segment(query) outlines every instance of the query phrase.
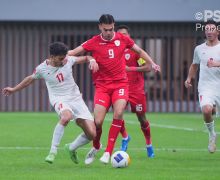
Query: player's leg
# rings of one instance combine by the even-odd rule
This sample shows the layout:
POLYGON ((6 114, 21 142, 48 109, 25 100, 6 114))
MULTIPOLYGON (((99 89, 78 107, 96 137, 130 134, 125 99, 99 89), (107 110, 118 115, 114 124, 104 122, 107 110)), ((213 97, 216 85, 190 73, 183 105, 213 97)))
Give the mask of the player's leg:
POLYGON ((71 159, 74 163, 78 164, 79 162, 76 150, 80 147, 83 146, 88 143, 95 138, 96 134, 96 130, 95 125, 93 120, 89 119, 83 119, 80 118, 76 119, 76 122, 79 127, 81 127, 84 132, 79 135, 78 136, 74 141, 69 144, 66 144, 65 147, 68 151, 71 159))
POLYGON ((127 151, 128 146, 128 142, 129 143, 131 138, 128 134, 126 129, 125 122, 123 119, 122 122, 123 120, 122 125, 120 132, 122 136, 121 147, 119 148, 123 151, 127 151))
POLYGON ((203 113, 204 123, 208 131, 209 135, 209 139, 208 150, 210 153, 214 153, 216 150, 216 139, 217 135, 216 135, 214 122, 213 117, 212 115, 215 110, 214 103, 215 105, 215 96, 214 96, 210 94, 206 93, 204 94, 199 94, 199 100, 202 112, 203 113))
POLYGON ((136 115, 140 124, 141 129, 145 138, 147 154, 150 158, 154 157, 154 152, 152 144, 151 135, 150 124, 149 120, 146 119, 146 117, 145 113, 147 112, 146 97, 145 92, 142 90, 134 93, 130 92, 129 96, 129 100, 131 105, 131 111, 134 113, 136 113, 136 115))
POLYGON ((101 143, 100 141, 102 133, 102 127, 107 111, 108 107, 102 106, 104 105, 96 104, 95 105, 94 110, 94 114, 96 129, 96 134, 97 132, 95 139, 93 141, 93 147, 96 149, 100 149, 101 143))
POLYGON ((69 144, 66 144, 65 146, 68 151, 70 155, 71 160, 75 163, 79 163, 76 150, 80 147, 88 143, 95 138, 96 134, 96 130, 95 126, 94 119, 85 103, 81 97, 78 97, 75 101, 70 103, 73 113, 73 118, 74 118, 77 125, 82 128, 83 132, 82 134, 81 134, 69 144))
POLYGON ((54 160, 57 153, 57 150, 62 138, 64 133, 64 129, 65 127, 72 118, 73 118, 72 113, 72 112, 68 106, 69 105, 67 105, 63 103, 57 103, 55 107, 56 112, 60 115, 60 119, 54 130, 52 139, 51 146, 49 154, 46 158, 45 161, 49 163, 53 163, 54 160))
POLYGON ((209 105, 204 105, 202 108, 203 118, 204 116, 204 122, 207 129, 209 133, 209 142, 208 149, 210 153, 214 153, 216 150, 216 137, 217 137, 214 127, 215 129, 214 122, 212 115, 213 110, 213 106, 209 105))
POLYGON ((123 115, 124 109, 126 106, 126 100, 122 99, 118 99, 113 105, 114 112, 113 116, 113 120, 109 131, 108 138, 108 143, 105 152, 101 158, 100 159, 101 162, 105 163, 105 164, 109 162, 111 154, 112 154, 114 147, 115 143, 119 133, 122 126, 123 121, 123 115))
MULTIPOLYGON (((120 148, 121 150, 126 152, 128 147, 128 143, 129 143, 131 138, 128 134, 126 129, 125 122, 126 121, 122 120, 123 121, 122 126, 120 132, 122 136, 121 147, 120 148)), ((129 102, 129 101, 128 99, 127 106, 129 102)))
POLYGON ((113 93, 112 95, 113 109, 114 111, 113 116, 113 120, 109 131, 108 138, 108 143, 105 152, 101 158, 100 159, 101 162, 106 164, 107 163, 109 162, 110 158, 111 155, 114 148, 115 143, 122 126, 123 122, 123 114, 127 103, 128 97, 128 86, 127 81, 126 83, 116 84, 117 88, 115 88, 113 93))
POLYGON ((144 114, 142 113, 136 113, 137 116, 140 123, 141 129, 145 138, 146 146, 147 154, 149 158, 153 158, 155 156, 154 153, 153 147, 152 144, 151 135, 150 122, 146 119, 145 112, 144 114))
POLYGON ((94 110, 94 114, 96 129, 96 136, 94 140, 93 141, 93 146, 87 154, 85 160, 85 164, 91 164, 95 159, 96 154, 99 152, 102 146, 102 145, 100 142, 100 140, 102 132, 102 125, 107 112, 110 105, 110 98, 108 94, 102 91, 102 89, 98 89, 98 91, 96 87, 96 91, 94 101, 95 106, 94 110))

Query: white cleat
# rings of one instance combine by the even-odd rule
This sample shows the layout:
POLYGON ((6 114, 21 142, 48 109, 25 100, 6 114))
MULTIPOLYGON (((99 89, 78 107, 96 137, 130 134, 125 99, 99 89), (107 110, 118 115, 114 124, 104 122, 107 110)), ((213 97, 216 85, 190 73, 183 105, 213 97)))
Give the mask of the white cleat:
POLYGON ((108 152, 104 152, 103 156, 100 158, 100 161, 105 164, 108 164, 110 159, 110 153, 108 152))
POLYGON ((101 150, 102 146, 102 144, 101 144, 99 149, 97 149, 93 147, 92 147, 88 153, 87 154, 85 160, 85 164, 88 165, 92 163, 95 159, 96 154, 101 150))
POLYGON ((208 152, 209 151, 210 153, 214 153, 216 150, 216 145, 217 135, 216 134, 212 136, 209 138, 208 152))

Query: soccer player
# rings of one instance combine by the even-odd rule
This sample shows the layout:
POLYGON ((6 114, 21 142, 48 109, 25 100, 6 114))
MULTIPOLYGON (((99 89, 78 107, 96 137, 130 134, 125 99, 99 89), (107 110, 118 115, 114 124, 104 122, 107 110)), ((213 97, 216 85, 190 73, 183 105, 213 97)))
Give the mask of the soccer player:
POLYGON ((57 155, 57 149, 64 133, 64 129, 67 125, 71 119, 75 119, 77 125, 83 129, 83 133, 78 136, 72 143, 64 145, 69 153, 71 158, 73 162, 78 163, 78 159, 76 149, 84 145, 93 140, 96 135, 96 129, 93 118, 83 100, 78 87, 73 78, 72 73, 72 65, 82 63, 90 60, 90 69, 94 71, 98 71, 98 66, 91 56, 74 57, 70 57, 66 56, 68 50, 66 45, 60 42, 55 42, 50 45, 49 49, 50 53, 50 57, 43 62, 37 66, 32 75, 25 77, 24 80, 14 87, 7 87, 3 89, 3 94, 6 96, 10 95, 25 88, 31 84, 37 79, 44 79, 48 90, 50 102, 59 116, 60 119, 54 130, 52 140, 51 148, 49 154, 46 158, 45 161, 49 163, 53 163, 56 155, 57 155))
MULTIPOLYGON (((128 101, 130 104, 132 112, 135 113, 140 123, 141 129, 143 133, 145 138, 147 154, 149 158, 153 158, 154 156, 154 152, 152 144, 150 128, 150 124, 146 117, 145 112, 146 114, 146 98, 144 88, 144 76, 143 72, 147 72, 151 71, 151 66, 145 62, 145 60, 141 58, 138 54, 133 51, 129 49, 126 49, 122 58, 126 63, 126 69, 128 77, 129 87, 129 97, 128 101)), ((122 138, 121 149, 122 151, 126 151, 128 146, 128 142, 130 141, 130 137, 126 131, 125 126, 122 126, 121 132, 123 139, 122 138)), ((130 37, 129 27, 125 25, 121 25, 117 27, 117 32, 119 32, 125 35, 130 37)))
POLYGON ((93 37, 76 48, 68 52, 69 55, 77 55, 84 52, 92 52, 92 55, 95 59, 99 66, 99 70, 95 73, 93 73, 93 79, 95 86, 94 109, 94 113, 96 128, 96 137, 93 143, 93 147, 86 156, 85 163, 89 164, 93 162, 96 154, 101 148, 100 138, 102 133, 102 125, 106 114, 110 106, 113 105, 113 120, 109 132, 108 138, 108 142, 107 146, 103 155, 100 159, 101 162, 106 164, 108 163, 114 147, 115 142, 120 131, 123 121, 123 116, 124 110, 126 106, 128 98, 128 84, 127 75, 125 69, 125 63, 121 58, 123 55, 125 49, 132 49, 153 66, 156 71, 160 71, 160 66, 154 63, 154 62, 147 53, 134 43, 132 39, 120 33, 116 33, 114 30, 114 26, 115 22, 113 16, 109 14, 103 14, 99 20, 99 28, 102 33, 93 37))
POLYGON ((209 133, 209 138, 208 151, 213 154, 216 150, 216 138, 217 136, 214 127, 214 121, 212 116, 216 106, 216 111, 217 115, 219 114, 220 100, 220 69, 215 67, 216 68, 208 68, 215 65, 215 63, 220 64, 220 42, 218 39, 219 32, 217 29, 217 24, 213 21, 208 21, 205 26, 205 30, 206 42, 200 45, 195 48, 194 53, 193 61, 189 69, 188 77, 185 82, 185 87, 188 88, 192 87, 191 81, 195 76, 199 65, 200 66, 200 70, 198 88, 198 94, 201 110, 203 114, 204 121, 209 133))

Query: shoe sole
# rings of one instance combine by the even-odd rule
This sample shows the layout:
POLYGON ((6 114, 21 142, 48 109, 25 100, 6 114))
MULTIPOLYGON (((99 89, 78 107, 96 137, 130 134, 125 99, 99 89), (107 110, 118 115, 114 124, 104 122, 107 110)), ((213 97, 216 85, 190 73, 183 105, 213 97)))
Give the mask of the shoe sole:
POLYGON ((50 163, 48 164, 53 164, 53 161, 45 160, 45 162, 50 163))

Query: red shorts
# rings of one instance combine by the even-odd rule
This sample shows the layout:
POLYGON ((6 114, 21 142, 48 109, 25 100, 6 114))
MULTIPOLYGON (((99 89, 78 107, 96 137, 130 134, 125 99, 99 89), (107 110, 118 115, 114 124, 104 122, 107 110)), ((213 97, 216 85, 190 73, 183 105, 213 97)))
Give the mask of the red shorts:
POLYGON ((134 113, 142 114, 146 113, 147 109, 146 104, 146 95, 142 92, 139 93, 137 92, 133 93, 129 93, 129 98, 128 102, 129 102, 131 107, 131 111, 134 113))
POLYGON ((128 84, 127 80, 116 80, 114 81, 105 81, 99 82, 101 81, 96 82, 95 89, 94 105, 97 104, 104 106, 108 110, 111 105, 115 103, 114 102, 120 99, 125 99, 127 102, 128 98, 128 84))

